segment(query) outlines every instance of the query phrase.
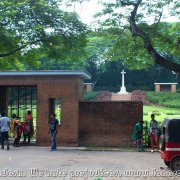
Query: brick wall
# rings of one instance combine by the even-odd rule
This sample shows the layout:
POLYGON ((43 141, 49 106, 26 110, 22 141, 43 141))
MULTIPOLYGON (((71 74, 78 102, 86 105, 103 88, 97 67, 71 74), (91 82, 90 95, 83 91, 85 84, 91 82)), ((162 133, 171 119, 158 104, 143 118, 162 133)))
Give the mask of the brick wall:
MULTIPOLYGON (((57 135, 58 146, 77 146, 79 145, 84 146, 88 146, 92 145, 97 146, 115 146, 128 147, 132 145, 132 137, 133 127, 136 120, 142 120, 142 102, 78 102, 84 98, 82 97, 83 91, 83 81, 80 77, 74 76, 30 76, 22 77, 10 76, 5 77, 0 77, 0 93, 1 97, 5 97, 6 93, 6 87, 11 86, 37 86, 37 145, 50 145, 50 135, 48 135, 49 125, 48 126, 49 112, 49 99, 54 98, 61 98, 62 106, 62 123, 59 127, 58 136, 57 135)), ((6 99, 4 98, 0 100, 2 104, 1 107, 5 108, 6 99)))
POLYGON ((125 147, 129 147, 133 145, 132 137, 134 124, 138 120, 142 120, 143 116, 143 106, 142 102, 134 102, 80 102, 79 117, 79 144, 82 146, 106 146, 125 147))

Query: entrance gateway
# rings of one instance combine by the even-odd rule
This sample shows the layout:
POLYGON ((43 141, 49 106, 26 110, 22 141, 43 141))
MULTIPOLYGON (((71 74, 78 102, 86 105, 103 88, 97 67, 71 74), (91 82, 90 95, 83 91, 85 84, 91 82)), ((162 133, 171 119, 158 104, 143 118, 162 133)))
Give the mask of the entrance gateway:
POLYGON ((83 71, 17 71, 0 71, 0 111, 5 111, 11 119, 12 114, 17 114, 21 119, 22 122, 27 110, 31 110, 34 120, 36 120, 36 141, 37 145, 49 145, 50 141, 50 138, 48 134, 49 126, 48 124, 49 120, 50 114, 54 112, 58 115, 57 118, 60 122, 60 124, 58 136, 58 140, 61 145, 78 146, 79 118, 79 101, 83 100, 84 80, 91 78, 89 74, 83 71))

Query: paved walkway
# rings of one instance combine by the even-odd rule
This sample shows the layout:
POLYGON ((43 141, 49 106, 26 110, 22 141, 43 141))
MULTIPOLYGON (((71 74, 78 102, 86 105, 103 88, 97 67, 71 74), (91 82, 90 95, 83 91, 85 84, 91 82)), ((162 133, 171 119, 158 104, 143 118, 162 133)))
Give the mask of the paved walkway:
MULTIPOLYGON (((10 151, 4 150, 0 150, 0 179, 48 179, 71 180, 111 180, 134 179, 172 179, 172 177, 155 177, 163 172, 165 173, 170 170, 164 165, 163 161, 160 157, 158 152, 152 153, 148 151, 144 152, 137 152, 131 149, 120 149, 116 148, 111 150, 110 149, 94 151, 83 148, 60 148, 56 151, 50 152, 48 147, 25 146, 16 148, 11 146, 10 151), (146 173, 144 176, 141 174, 146 173), (23 176, 21 178, 18 176, 23 176)), ((174 180, 178 177, 173 177, 174 180)))

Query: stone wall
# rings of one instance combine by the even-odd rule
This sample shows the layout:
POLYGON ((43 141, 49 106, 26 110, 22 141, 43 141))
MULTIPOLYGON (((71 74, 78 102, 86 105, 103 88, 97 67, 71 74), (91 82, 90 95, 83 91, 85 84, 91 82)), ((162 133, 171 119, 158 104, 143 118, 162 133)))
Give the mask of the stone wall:
POLYGON ((130 101, 132 102, 80 102, 79 117, 79 146, 104 146, 125 147, 129 147, 133 146, 133 142, 132 137, 134 125, 138 120, 142 120, 143 116, 143 106, 142 102, 136 102, 130 101))

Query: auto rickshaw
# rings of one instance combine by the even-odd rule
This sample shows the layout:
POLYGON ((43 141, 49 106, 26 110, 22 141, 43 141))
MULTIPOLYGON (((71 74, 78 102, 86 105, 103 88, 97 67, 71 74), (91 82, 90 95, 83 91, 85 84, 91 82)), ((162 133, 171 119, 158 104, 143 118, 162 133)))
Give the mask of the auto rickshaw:
POLYGON ((159 139, 160 154, 161 158, 163 159, 165 164, 173 171, 177 171, 180 172, 180 116, 179 118, 167 119, 165 119, 163 123, 162 122, 160 141, 159 139))

